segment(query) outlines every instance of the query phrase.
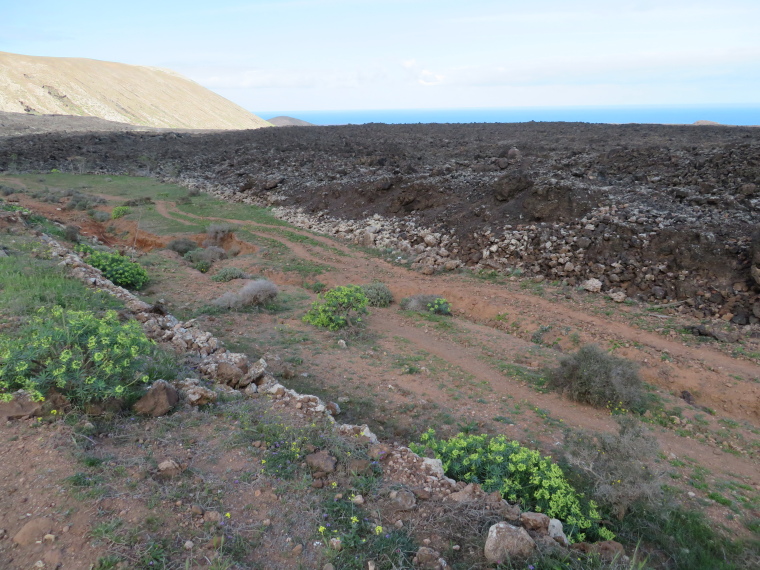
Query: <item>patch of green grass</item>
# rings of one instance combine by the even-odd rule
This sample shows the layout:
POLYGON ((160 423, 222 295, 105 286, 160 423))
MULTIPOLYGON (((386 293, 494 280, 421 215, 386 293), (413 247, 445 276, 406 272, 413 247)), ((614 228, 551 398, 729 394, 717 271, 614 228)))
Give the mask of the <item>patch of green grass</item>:
POLYGON ((510 362, 494 358, 488 359, 497 367, 500 372, 508 377, 525 383, 531 386, 537 391, 541 393, 548 392, 546 375, 539 371, 531 370, 523 366, 510 362))
POLYGON ((55 260, 36 259, 23 254, 0 258, 0 275, 2 275, 2 286, 0 290, 0 313, 6 315, 29 315, 41 308, 57 305, 73 310, 82 310, 91 309, 95 311, 119 308, 123 305, 110 294, 94 292, 79 281, 66 276, 64 269, 58 266, 55 260))
POLYGON ((256 206, 221 201, 206 194, 202 194, 194 198, 192 204, 181 204, 177 206, 178 210, 195 216, 204 217, 222 218, 231 220, 248 221, 271 226, 289 226, 290 224, 275 217, 269 209, 256 206))
POLYGON ((635 509, 621 521, 617 523, 618 527, 614 529, 620 539, 630 544, 640 543, 645 554, 650 556, 650 564, 655 567, 677 570, 739 570, 756 567, 760 564, 760 541, 733 540, 710 522, 702 513, 685 509, 680 507, 672 508, 664 506, 662 510, 644 509, 635 509))
POLYGON ((287 261, 280 266, 280 269, 285 272, 293 272, 298 274, 305 279, 312 278, 327 272, 333 271, 335 268, 329 265, 301 259, 297 258, 292 259, 287 261))
POLYGON ((729 506, 733 505, 733 502, 725 497, 719 493, 715 492, 711 492, 706 497, 724 506, 729 506))

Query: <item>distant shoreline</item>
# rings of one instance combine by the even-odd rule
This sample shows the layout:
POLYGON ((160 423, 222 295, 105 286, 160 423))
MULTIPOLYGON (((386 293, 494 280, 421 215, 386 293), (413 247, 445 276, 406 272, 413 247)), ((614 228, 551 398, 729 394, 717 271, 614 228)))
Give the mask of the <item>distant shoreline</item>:
POLYGON ((496 123, 543 122, 576 122, 610 124, 710 125, 715 124, 722 126, 760 126, 760 104, 736 106, 697 106, 675 107, 666 106, 628 107, 576 107, 554 108, 406 109, 344 110, 318 111, 309 110, 253 111, 259 116, 271 116, 284 115, 322 126, 335 125, 378 123, 395 124, 438 123, 496 123))

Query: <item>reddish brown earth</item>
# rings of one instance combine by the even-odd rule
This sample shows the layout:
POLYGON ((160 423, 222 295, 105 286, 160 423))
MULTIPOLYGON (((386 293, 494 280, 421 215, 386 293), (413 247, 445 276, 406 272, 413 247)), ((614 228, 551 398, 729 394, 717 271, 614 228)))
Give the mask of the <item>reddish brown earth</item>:
MULTIPOLYGON (((530 373, 555 364, 561 356, 591 342, 640 364, 642 376, 663 400, 663 411, 651 424, 665 456, 659 468, 679 475, 686 502, 699 501, 707 493, 700 491, 692 499, 686 495, 693 465, 708 469, 708 482, 736 481, 760 491, 758 452, 760 445, 760 363, 751 355, 759 350, 756 339, 743 340, 743 354, 735 354, 738 346, 700 343, 692 336, 668 331, 699 322, 666 307, 659 312, 649 312, 644 305, 621 305, 582 291, 508 277, 492 283, 464 273, 425 276, 338 241, 293 228, 287 230, 316 241, 330 249, 266 231, 267 225, 208 217, 204 221, 225 221, 262 238, 275 239, 299 260, 330 265, 330 271, 307 278, 271 263, 273 253, 265 243, 249 243, 238 237, 223 246, 241 248, 241 254, 220 264, 267 276, 295 299, 293 308, 281 312, 235 313, 198 316, 200 325, 252 357, 276 354, 291 360, 288 383, 303 393, 313 389, 334 399, 345 395, 344 421, 369 424, 382 439, 404 442, 431 427, 450 434, 462 427, 504 434, 550 451, 557 449, 565 427, 611 432, 617 426, 609 412, 574 403, 554 393, 539 393, 526 378, 530 373), (397 303, 386 309, 372 309, 366 337, 347 338, 348 349, 338 348, 335 334, 318 331, 300 320, 308 301, 317 297, 304 286, 319 280, 329 287, 377 280, 386 283, 397 299, 420 293, 435 293, 451 301, 455 316, 444 324, 400 311, 397 303), (688 431, 666 419, 679 414, 695 429, 688 431), (692 394, 695 406, 680 398, 683 390, 692 394), (540 344, 531 341, 543 327, 547 327, 540 344), (669 466, 669 460, 684 460, 686 467, 669 466), (410 362, 418 369, 415 373, 403 373, 410 362), (666 418, 664 427, 656 419, 666 418)), ((217 284, 162 247, 178 236, 202 241, 203 235, 154 235, 139 229, 135 240, 136 222, 126 219, 116 220, 114 234, 82 212, 64 210, 19 194, 20 203, 56 221, 79 226, 83 235, 96 236, 111 247, 136 247, 152 256, 151 285, 145 293, 148 299, 165 299, 171 311, 180 317, 195 315, 198 308, 223 292, 239 288, 239 281, 217 284)), ((0 475, 5 490, 11 489, 15 464, 24 463, 28 448, 4 447, 0 475)), ((710 501, 701 506, 710 516, 739 534, 747 532, 738 520, 726 520, 728 509, 710 501)), ((57 499, 53 487, 37 489, 32 499, 37 514, 71 499, 57 499)), ((155 212, 188 226, 173 202, 156 201, 155 212)), ((44 457, 56 452, 47 441, 34 453, 44 457)), ((68 475, 64 464, 52 459, 57 470, 54 478, 68 475)), ((25 427, 12 425, 3 432, 9 436, 25 427)), ((11 516, 19 505, 15 502, 0 515, 11 516)), ((19 483, 20 493, 30 495, 30 487, 19 483)), ((759 516, 753 506, 748 515, 759 516)))

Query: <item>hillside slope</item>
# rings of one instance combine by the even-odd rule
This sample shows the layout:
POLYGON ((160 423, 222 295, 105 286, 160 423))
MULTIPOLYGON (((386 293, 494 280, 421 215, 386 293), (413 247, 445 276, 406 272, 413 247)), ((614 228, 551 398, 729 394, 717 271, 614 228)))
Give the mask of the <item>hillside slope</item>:
POLYGON ((314 124, 303 120, 287 116, 279 116, 266 120, 271 124, 278 127, 293 126, 315 126, 314 124))
POLYGON ((0 52, 0 111, 23 113, 90 116, 139 126, 198 129, 252 129, 270 126, 266 121, 196 83, 170 70, 78 58, 37 57, 0 52))

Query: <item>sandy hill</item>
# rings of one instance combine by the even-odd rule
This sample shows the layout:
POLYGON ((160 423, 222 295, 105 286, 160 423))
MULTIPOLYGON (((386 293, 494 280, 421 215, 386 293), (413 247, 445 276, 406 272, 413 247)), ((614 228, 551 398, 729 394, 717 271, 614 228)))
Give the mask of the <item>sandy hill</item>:
POLYGON ((279 116, 266 120, 271 124, 278 127, 291 126, 315 126, 315 125, 306 121, 299 119, 287 116, 279 116))
POLYGON ((198 129, 252 129, 270 126, 266 121, 194 82, 170 70, 78 58, 37 57, 0 52, 0 111, 19 113, 90 116, 139 126, 198 129))

